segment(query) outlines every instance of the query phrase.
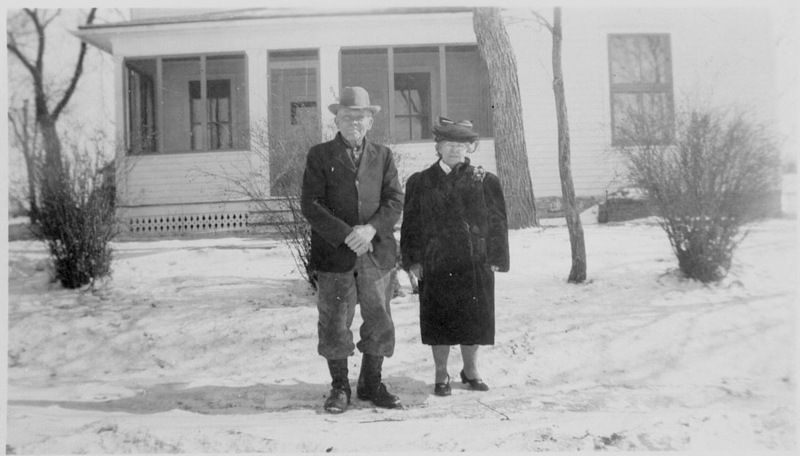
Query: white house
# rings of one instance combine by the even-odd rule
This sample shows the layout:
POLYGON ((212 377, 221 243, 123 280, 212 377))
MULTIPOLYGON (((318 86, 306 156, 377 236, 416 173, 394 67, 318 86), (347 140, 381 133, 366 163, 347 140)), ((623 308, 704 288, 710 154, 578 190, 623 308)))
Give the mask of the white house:
MULTIPOLYGON (((311 122, 320 140, 329 138, 332 118, 326 107, 334 102, 341 86, 359 85, 368 89, 374 104, 382 105, 373 133, 388 140, 397 153, 403 176, 423 168, 435 160, 430 127, 437 116, 472 120, 482 137, 480 149, 471 160, 495 171, 491 101, 488 90, 488 74, 478 54, 470 7, 341 10, 283 9, 218 10, 214 11, 134 10, 130 21, 81 27, 75 34, 114 56, 118 167, 119 214, 133 234, 242 229, 254 207, 249 200, 230 194, 225 172, 252 168, 256 156, 251 143, 256 134, 285 135, 311 122)), ((768 125, 777 115, 775 40, 769 10, 758 8, 631 8, 563 9, 563 65, 571 134, 573 179, 577 196, 597 199, 623 185, 614 149, 625 109, 657 109, 669 115, 690 106, 733 106, 749 109, 768 125)), ((530 171, 541 217, 557 207, 561 191, 558 168, 556 123, 552 77, 550 32, 539 24, 529 10, 505 10, 504 15, 517 60, 530 171)), ((552 10, 538 11, 552 18, 552 10)))

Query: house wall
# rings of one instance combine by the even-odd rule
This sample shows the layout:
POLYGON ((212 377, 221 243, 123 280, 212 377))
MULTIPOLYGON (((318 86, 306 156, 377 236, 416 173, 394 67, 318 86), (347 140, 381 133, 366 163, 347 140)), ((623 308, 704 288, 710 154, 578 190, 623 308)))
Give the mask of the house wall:
MULTIPOLYGON (((576 195, 599 197, 625 184, 622 169, 611 145, 610 101, 607 36, 612 33, 666 33, 670 35, 674 94, 677 112, 696 106, 737 107, 753 113, 756 118, 770 124, 775 115, 774 40, 770 33, 770 17, 766 9, 733 7, 712 9, 708 8, 580 8, 563 10, 563 68, 571 137, 571 162, 576 195)), ((227 22, 212 24, 180 24, 158 27, 142 27, 112 39, 115 55, 122 57, 247 51, 251 126, 269 112, 267 104, 267 50, 320 49, 319 97, 323 124, 330 125, 333 118, 325 107, 334 101, 339 85, 339 51, 342 47, 475 43, 471 13, 463 13, 336 18, 316 17, 243 22, 233 27, 227 22)), ((517 56, 526 142, 535 197, 560 197, 556 119, 552 86, 551 35, 527 10, 506 10, 507 28, 517 56)), ((122 200, 128 206, 181 204, 220 199, 221 182, 206 171, 245 166, 254 159, 247 151, 139 157, 132 165, 122 200)), ((400 157, 401 178, 436 161, 432 141, 395 145, 400 157)), ((495 172, 494 141, 485 138, 471 160, 495 172)), ((552 9, 540 10, 547 19, 552 21, 552 9)), ((328 139, 332 130, 324 129, 328 139)))
MULTIPOLYGON (((676 111, 705 106, 738 108, 752 112, 755 118, 769 125, 773 122, 776 107, 774 57, 769 14, 766 9, 734 7, 730 8, 596 8, 562 9, 562 61, 571 140, 571 165, 576 194, 580 196, 600 196, 625 184, 622 167, 611 145, 610 98, 607 35, 613 33, 669 33, 671 41, 672 70, 676 111)), ((509 34, 514 45, 519 67, 519 78, 525 116, 524 124, 534 190, 537 197, 561 196, 558 168, 558 151, 551 55, 552 43, 550 32, 539 24, 528 11, 512 10, 507 13, 509 34)), ((552 10, 540 10, 541 14, 552 23, 552 10)))
MULTIPOLYGON (((252 128, 264 128, 264 113, 269 112, 267 90, 267 73, 252 71, 258 68, 267 68, 266 58, 268 50, 320 49, 320 91, 322 122, 331 126, 332 116, 325 107, 334 102, 339 86, 338 52, 341 47, 363 47, 365 35, 370 37, 369 44, 375 46, 427 44, 450 44, 475 43, 470 13, 454 14, 428 14, 417 17, 398 16, 391 19, 393 26, 387 27, 388 18, 382 17, 361 16, 348 19, 337 18, 336 33, 330 32, 330 18, 297 18, 233 27, 226 23, 208 25, 179 24, 167 27, 144 26, 136 31, 112 38, 114 52, 118 59, 118 69, 124 57, 139 57, 192 55, 203 53, 247 52, 250 71, 248 80, 250 121, 252 128), (298 30, 314 30, 318 32, 298 33, 298 30)), ((155 206, 194 203, 210 198, 211 203, 229 199, 215 192, 230 185, 208 171, 226 168, 242 168, 258 158, 244 151, 158 154, 132 158, 120 156, 126 163, 127 175, 121 188, 120 201, 122 206, 141 207, 150 206, 152 211, 160 211, 155 206)), ((415 144, 404 144, 400 151, 409 155, 405 162, 411 168, 423 149, 433 154, 433 142, 427 141, 415 144)), ((485 166, 493 170, 493 142, 489 140, 481 152, 492 158, 485 166)), ((125 109, 117 108, 118 125, 124 125, 125 109)), ((430 162, 421 158, 418 170, 430 162)), ((332 130, 325 127, 326 139, 330 139, 332 130)), ((123 99, 122 87, 119 83, 118 99, 123 99)), ((165 113, 166 116, 187 115, 183 113, 165 113)), ((118 142, 125 143, 121 130, 118 142)))

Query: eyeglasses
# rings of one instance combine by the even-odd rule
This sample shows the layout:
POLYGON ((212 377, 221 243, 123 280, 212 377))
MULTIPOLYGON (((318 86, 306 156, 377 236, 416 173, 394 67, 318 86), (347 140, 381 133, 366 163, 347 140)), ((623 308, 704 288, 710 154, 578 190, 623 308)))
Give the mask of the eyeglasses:
POLYGON ((439 121, 440 125, 444 126, 451 125, 457 125, 469 128, 472 128, 473 126, 472 122, 469 120, 464 120, 454 121, 450 119, 442 117, 439 117, 439 121))
POLYGON ((365 122, 366 120, 371 118, 371 116, 366 114, 361 113, 357 114, 347 113, 339 113, 338 118, 346 122, 365 122))
POLYGON ((462 151, 466 150, 470 147, 468 143, 458 142, 453 142, 445 141, 440 143, 442 147, 452 150, 462 151))

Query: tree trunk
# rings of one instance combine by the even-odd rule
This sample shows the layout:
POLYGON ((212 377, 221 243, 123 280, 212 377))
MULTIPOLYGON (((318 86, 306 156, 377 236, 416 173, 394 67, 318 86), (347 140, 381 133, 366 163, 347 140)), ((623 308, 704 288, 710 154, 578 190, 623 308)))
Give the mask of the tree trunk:
POLYGON ((58 192, 65 176, 61 152, 61 144, 56 127, 56 123, 47 116, 43 119, 37 120, 38 125, 42 136, 44 153, 44 159, 41 165, 40 184, 40 196, 44 202, 54 196, 54 192, 58 192))
POLYGON ((562 40, 561 21, 561 8, 555 8, 552 33, 553 39, 552 62, 554 79, 553 84, 557 116, 559 160, 559 168, 565 216, 570 238, 572 257, 572 267, 568 279, 569 283, 580 283, 586 280, 586 257, 584 235, 578 211, 575 205, 575 195, 570 162, 570 138, 562 68, 561 63, 561 44, 562 40))
POLYGON ((523 129, 523 120, 516 61, 510 41, 497 8, 475 8, 473 25, 476 35, 480 54, 488 69, 491 96, 493 107, 493 124, 497 169, 506 201, 509 228, 516 229, 538 226, 538 222, 523 129))
POLYGON ((61 144, 56 127, 56 122, 51 120, 48 115, 42 119, 38 119, 37 122, 42 135, 44 154, 44 165, 47 170, 54 168, 61 169, 62 165, 61 144))
MULTIPOLYGON (((32 152, 28 151, 29 152, 23 152, 27 171, 28 181, 28 202, 29 206, 28 217, 29 215, 31 225, 35 225, 38 221, 39 217, 39 212, 37 198, 37 191, 36 191, 38 179, 36 175, 38 167, 38 165, 32 152)), ((23 149, 27 149, 27 147, 23 145, 23 149)))
POLYGON ((35 225, 38 221, 39 212, 38 208, 37 189, 40 160, 39 148, 37 143, 38 135, 35 120, 32 120, 29 113, 27 100, 25 100, 21 109, 9 108, 8 113, 9 124, 13 133, 10 143, 19 149, 23 156, 26 168, 28 190, 27 191, 27 200, 29 205, 28 214, 32 225, 35 225))

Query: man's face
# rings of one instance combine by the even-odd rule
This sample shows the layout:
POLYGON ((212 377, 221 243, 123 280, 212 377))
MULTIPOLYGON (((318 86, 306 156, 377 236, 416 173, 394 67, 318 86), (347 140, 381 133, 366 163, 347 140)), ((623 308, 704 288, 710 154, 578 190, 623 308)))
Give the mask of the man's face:
POLYGON ((337 113, 335 119, 335 123, 338 129, 346 140, 352 144, 358 144, 364 137, 371 128, 373 124, 372 112, 365 109, 356 109, 342 108, 337 113))

